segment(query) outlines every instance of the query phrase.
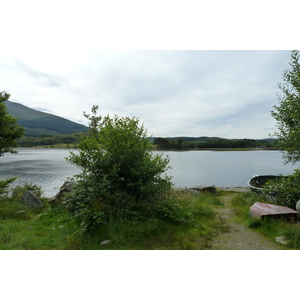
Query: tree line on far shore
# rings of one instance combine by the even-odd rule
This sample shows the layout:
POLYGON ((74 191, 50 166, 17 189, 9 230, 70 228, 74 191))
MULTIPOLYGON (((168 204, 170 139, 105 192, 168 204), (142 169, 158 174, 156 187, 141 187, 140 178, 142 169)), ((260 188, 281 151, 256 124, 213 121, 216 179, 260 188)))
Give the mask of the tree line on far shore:
MULTIPOLYGON (((173 138, 164 138, 158 137, 156 138, 152 138, 152 142, 155 147, 159 149, 178 149, 176 150, 185 149, 194 149, 217 148, 252 148, 273 149, 277 149, 276 144, 276 139, 253 140, 255 139, 228 139, 212 137, 192 138, 187 137, 173 138)), ((52 146, 64 144, 71 147, 76 147, 81 137, 87 134, 85 133, 77 133, 75 134, 60 135, 58 136, 44 135, 40 137, 32 138, 21 138, 19 141, 19 146, 24 147, 52 146)))
POLYGON ((76 147, 77 144, 79 140, 84 134, 85 133, 74 133, 76 134, 56 135, 54 136, 45 134, 39 137, 24 137, 18 140, 19 146, 22 147, 29 147, 48 146, 52 146, 64 144, 71 147, 76 147))
POLYGON ((153 140, 153 144, 160 149, 194 149, 217 148, 252 148, 273 149, 277 149, 276 144, 276 139, 265 139, 261 140, 247 139, 228 139, 213 137, 191 138, 164 138, 158 137, 153 140))

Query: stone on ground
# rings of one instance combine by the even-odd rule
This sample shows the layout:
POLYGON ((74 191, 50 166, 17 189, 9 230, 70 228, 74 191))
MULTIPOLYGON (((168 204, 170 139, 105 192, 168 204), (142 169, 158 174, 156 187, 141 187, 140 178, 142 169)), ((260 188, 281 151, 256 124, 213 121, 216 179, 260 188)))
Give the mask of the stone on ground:
POLYGON ((24 204, 30 209, 39 208, 43 207, 43 203, 41 201, 33 191, 28 190, 26 191, 25 191, 21 197, 20 201, 24 204))
POLYGON ((55 204, 59 202, 63 197, 66 193, 68 193, 72 192, 73 189, 76 184, 76 182, 72 181, 66 181, 60 188, 60 190, 55 196, 48 200, 50 204, 55 204))
POLYGON ((104 245, 106 245, 110 243, 112 241, 108 240, 104 240, 106 241, 103 241, 99 244, 103 246, 104 245))
POLYGON ((191 190, 195 190, 199 192, 200 193, 210 193, 215 194, 217 193, 216 188, 213 184, 212 186, 200 186, 191 188, 191 190))
POLYGON ((296 209, 298 212, 299 214, 300 212, 300 201, 299 199, 296 205, 296 209))
POLYGON ((279 236, 281 237, 276 237, 275 239, 277 243, 284 245, 288 244, 290 242, 283 236, 279 236))

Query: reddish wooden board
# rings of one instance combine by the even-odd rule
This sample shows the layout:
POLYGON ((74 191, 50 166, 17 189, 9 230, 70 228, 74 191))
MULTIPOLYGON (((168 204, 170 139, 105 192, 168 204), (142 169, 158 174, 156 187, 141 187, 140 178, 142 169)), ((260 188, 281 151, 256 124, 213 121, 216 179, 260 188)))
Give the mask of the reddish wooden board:
POLYGON ((256 202, 250 207, 250 213, 251 217, 256 218, 261 218, 265 216, 280 216, 280 215, 284 216, 288 215, 295 216, 299 215, 297 211, 287 207, 264 203, 256 202))

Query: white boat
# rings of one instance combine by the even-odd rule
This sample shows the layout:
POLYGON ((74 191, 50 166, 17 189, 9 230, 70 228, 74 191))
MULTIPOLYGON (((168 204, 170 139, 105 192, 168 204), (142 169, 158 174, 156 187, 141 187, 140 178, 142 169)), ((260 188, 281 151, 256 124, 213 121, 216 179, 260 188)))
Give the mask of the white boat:
POLYGON ((263 192, 262 190, 264 186, 267 182, 271 180, 275 180, 284 176, 276 175, 255 175, 248 181, 248 185, 252 192, 256 193, 257 194, 262 194, 263 192))

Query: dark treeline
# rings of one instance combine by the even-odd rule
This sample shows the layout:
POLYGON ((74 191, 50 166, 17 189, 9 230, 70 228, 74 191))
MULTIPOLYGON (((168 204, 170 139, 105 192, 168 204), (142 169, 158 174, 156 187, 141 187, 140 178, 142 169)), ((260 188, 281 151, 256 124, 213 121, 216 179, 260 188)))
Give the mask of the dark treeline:
MULTIPOLYGON (((175 149, 179 150, 190 149, 222 148, 255 148, 276 149, 276 140, 272 139, 255 140, 253 139, 227 139, 215 137, 209 137, 191 138, 187 137, 169 138, 164 138, 158 137, 156 138, 152 138, 153 145, 160 149, 175 149)), ((74 133, 76 134, 56 135, 55 136, 44 134, 39 137, 24 137, 18 140, 20 146, 23 147, 52 146, 64 144, 64 145, 69 146, 76 147, 76 146, 81 136, 88 134, 86 133, 74 133)))
POLYGON ((193 138, 187 138, 183 137, 177 138, 159 138, 161 137, 153 139, 153 144, 157 146, 157 148, 164 149, 195 149, 218 148, 255 148, 274 149, 276 148, 276 144, 275 140, 271 139, 258 140, 250 139, 227 139, 211 137, 193 138))
POLYGON ((55 136, 47 135, 45 134, 39 137, 27 137, 21 138, 18 142, 21 147, 27 147, 48 146, 52 146, 61 144, 72 145, 73 147, 77 145, 79 138, 84 134, 82 133, 74 133, 76 134, 59 135, 55 136))

